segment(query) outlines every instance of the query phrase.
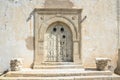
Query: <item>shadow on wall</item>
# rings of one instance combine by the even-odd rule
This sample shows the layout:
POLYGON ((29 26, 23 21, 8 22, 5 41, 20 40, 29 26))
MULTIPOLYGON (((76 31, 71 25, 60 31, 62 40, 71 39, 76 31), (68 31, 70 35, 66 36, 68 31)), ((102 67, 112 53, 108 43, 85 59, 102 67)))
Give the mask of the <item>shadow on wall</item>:
POLYGON ((1 76, 7 73, 9 70, 8 69, 6 70, 1 74, 0 75, 1 76))
MULTIPOLYGON (((34 50, 35 48, 34 40, 35 40, 33 36, 29 36, 25 39, 25 42, 26 42, 26 46, 28 50, 34 50)), ((29 20, 31 20, 31 17, 34 16, 35 9, 33 9, 33 11, 29 14, 28 18, 26 20, 27 23, 29 20)), ((35 30, 33 29, 33 30, 35 30)), ((34 32, 34 31, 33 32, 34 32)))
POLYGON ((117 67, 114 72, 115 72, 115 73, 120 75, 120 49, 118 49, 118 56, 117 67))
POLYGON ((35 8, 29 15, 27 19, 26 20, 27 23, 30 19, 31 21, 31 18, 34 14, 35 8))
POLYGON ((34 50, 34 46, 35 48, 34 43, 34 37, 30 36, 24 41, 26 41, 26 45, 27 49, 32 50, 34 50))

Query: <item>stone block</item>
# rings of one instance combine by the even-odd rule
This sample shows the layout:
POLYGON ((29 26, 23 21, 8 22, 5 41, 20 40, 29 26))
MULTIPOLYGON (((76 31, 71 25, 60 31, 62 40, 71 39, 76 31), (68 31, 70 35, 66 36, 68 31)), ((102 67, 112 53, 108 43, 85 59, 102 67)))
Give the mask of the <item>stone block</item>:
POLYGON ((10 67, 11 71, 20 71, 22 68, 22 59, 20 58, 15 58, 11 60, 10 63, 10 67))
POLYGON ((101 70, 99 71, 103 70, 108 69, 107 66, 109 61, 111 61, 111 59, 107 58, 96 58, 96 64, 97 70, 101 70))

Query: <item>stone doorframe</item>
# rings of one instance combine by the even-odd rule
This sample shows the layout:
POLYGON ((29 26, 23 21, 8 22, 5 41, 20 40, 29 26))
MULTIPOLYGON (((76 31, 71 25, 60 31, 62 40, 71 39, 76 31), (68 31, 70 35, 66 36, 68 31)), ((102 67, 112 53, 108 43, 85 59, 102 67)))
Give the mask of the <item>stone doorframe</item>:
MULTIPOLYGON (((39 68, 39 66, 45 63, 43 57, 44 59, 44 36, 48 28, 52 23, 59 22, 66 24, 70 29, 72 33, 73 47, 73 62, 71 63, 78 64, 82 64, 81 53, 81 25, 80 23, 81 19, 81 15, 82 9, 55 9, 47 8, 49 9, 43 8, 45 9, 35 9, 34 12, 34 26, 35 30, 34 28, 35 43, 35 47, 34 62, 33 68, 39 68)), ((62 64, 64 63, 63 61, 62 64)))

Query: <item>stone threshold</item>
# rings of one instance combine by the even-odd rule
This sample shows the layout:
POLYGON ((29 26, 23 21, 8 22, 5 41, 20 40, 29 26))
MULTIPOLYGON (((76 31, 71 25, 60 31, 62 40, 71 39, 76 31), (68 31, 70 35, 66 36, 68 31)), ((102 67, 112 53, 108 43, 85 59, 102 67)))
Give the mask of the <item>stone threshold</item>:
POLYGON ((83 70, 81 69, 85 70, 84 69, 82 65, 74 64, 63 64, 65 65, 61 64, 57 65, 59 64, 51 64, 45 65, 47 64, 43 64, 41 65, 37 65, 33 67, 36 69, 68 69, 75 68, 83 70))

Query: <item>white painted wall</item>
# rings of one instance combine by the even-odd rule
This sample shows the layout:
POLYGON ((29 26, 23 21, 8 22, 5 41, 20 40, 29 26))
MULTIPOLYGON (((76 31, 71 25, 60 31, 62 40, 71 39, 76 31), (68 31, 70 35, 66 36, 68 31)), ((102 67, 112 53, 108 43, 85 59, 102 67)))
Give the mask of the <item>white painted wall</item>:
MULTIPOLYGON (((82 53, 83 63, 85 67, 95 67, 95 57, 107 57, 112 59, 112 62, 113 70, 116 66, 117 57, 118 43, 118 32, 117 21, 116 4, 116 0, 69 0, 73 3, 73 6, 71 7, 78 8, 83 8, 82 17, 83 19, 85 15, 86 16, 88 17, 83 21, 81 25, 82 25, 82 53)), ((28 48, 33 45, 31 45, 31 40, 33 36, 33 22, 32 18, 30 19, 29 20, 30 15, 34 8, 43 8, 44 6, 45 1, 43 0, 0 0, 0 72, 2 72, 9 68, 9 61, 13 58, 19 57, 23 58, 23 63, 24 67, 30 67, 33 61, 34 52, 32 48, 28 48)))

